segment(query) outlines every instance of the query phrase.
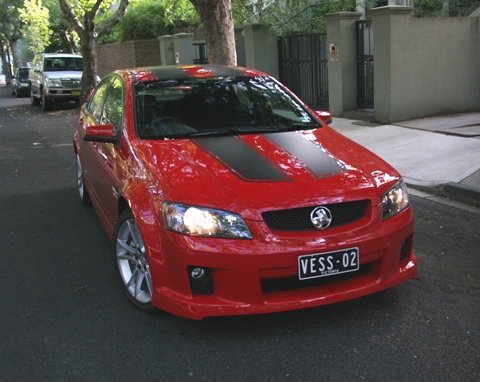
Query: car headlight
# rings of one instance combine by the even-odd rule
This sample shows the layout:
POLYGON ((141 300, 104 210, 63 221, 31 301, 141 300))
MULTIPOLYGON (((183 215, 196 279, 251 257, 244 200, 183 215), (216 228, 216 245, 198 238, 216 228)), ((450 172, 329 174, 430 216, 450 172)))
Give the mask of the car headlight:
POLYGON ((62 85, 61 80, 57 79, 48 79, 47 82, 47 87, 62 87, 62 85))
POLYGON ((230 212, 220 210, 169 202, 164 202, 162 206, 164 219, 167 229, 183 234, 198 236, 205 236, 227 238, 252 239, 252 235, 248 227, 242 218, 238 215, 230 212))
POLYGON ((408 207, 409 203, 408 193, 405 181, 401 180, 398 182, 383 195, 382 202, 382 216, 383 220, 387 219, 397 214, 403 210, 408 207))

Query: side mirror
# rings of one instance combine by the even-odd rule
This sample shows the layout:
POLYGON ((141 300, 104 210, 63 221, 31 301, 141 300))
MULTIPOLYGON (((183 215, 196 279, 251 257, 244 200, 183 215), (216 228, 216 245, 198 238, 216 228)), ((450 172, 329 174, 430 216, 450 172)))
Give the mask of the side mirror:
POLYGON ((114 135, 113 127, 110 123, 105 125, 98 125, 88 126, 85 131, 85 134, 82 140, 94 142, 111 143, 115 144, 119 142, 119 137, 114 135))
POLYGON ((316 111, 317 116, 325 123, 328 124, 332 123, 332 116, 330 112, 326 111, 316 111))

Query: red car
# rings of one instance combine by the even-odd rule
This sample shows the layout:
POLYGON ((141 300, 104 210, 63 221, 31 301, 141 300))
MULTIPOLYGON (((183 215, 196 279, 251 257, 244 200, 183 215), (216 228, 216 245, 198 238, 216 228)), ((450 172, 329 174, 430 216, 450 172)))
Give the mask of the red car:
POLYGON ((252 68, 211 66, 170 66, 120 70, 105 76, 81 109, 78 129, 74 135, 79 195, 84 204, 92 203, 114 247, 113 254, 115 266, 123 290, 136 307, 148 312, 160 309, 187 318, 276 312, 317 306, 346 300, 383 290, 417 276, 417 262, 413 249, 413 216, 405 184, 396 170, 375 155, 331 129, 324 121, 330 118, 329 113, 313 111, 274 78, 252 68))

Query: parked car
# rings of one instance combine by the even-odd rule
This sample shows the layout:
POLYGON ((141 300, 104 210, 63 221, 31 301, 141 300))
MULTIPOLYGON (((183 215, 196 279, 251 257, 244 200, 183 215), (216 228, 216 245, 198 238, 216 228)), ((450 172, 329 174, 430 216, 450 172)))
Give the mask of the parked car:
POLYGON ((29 84, 29 67, 18 67, 15 71, 11 81, 11 94, 17 97, 28 96, 30 91, 29 84))
POLYGON ((73 102, 80 103, 82 68, 82 55, 62 53, 42 53, 35 55, 29 74, 30 88, 30 97, 32 105, 42 105, 42 110, 51 110, 53 102, 73 102))
POLYGON ((417 276, 417 261, 413 249, 413 216, 405 184, 397 171, 377 156, 333 130, 323 121, 331 119, 329 112, 314 112, 277 80, 259 71, 241 67, 179 65, 115 71, 105 77, 81 108, 74 144, 79 195, 83 204, 92 203, 113 245, 113 261, 122 288, 129 300, 139 309, 149 312, 157 308, 186 318, 276 312, 317 306, 347 300, 383 290, 417 276))

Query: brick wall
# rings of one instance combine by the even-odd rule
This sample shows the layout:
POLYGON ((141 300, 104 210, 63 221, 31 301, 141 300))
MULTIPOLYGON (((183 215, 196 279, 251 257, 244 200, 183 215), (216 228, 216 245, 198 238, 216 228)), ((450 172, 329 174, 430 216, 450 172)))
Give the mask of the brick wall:
POLYGON ((128 68, 160 65, 160 47, 157 39, 149 39, 145 40, 135 40, 117 43, 107 44, 98 46, 97 51, 97 73, 102 78, 109 73, 116 70, 128 68))

